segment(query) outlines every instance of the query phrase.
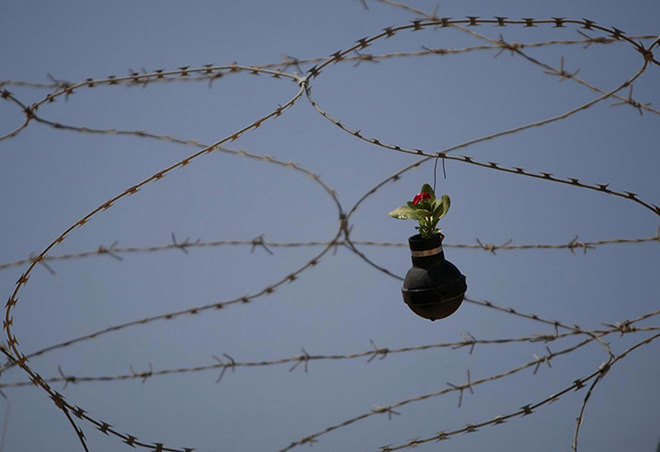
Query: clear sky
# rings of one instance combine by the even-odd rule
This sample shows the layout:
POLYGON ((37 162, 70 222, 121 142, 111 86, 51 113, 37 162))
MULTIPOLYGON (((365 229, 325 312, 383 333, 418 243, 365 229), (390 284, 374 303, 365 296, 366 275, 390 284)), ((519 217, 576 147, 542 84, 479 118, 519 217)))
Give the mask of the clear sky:
MULTIPOLYGON (((280 450, 313 434, 315 451, 376 450, 428 439, 418 450, 571 450, 577 417, 593 376, 578 392, 571 386, 595 373, 604 362, 616 360, 591 393, 580 432, 579 450, 654 451, 660 437, 660 339, 626 353, 626 349, 658 334, 658 315, 633 323, 640 331, 621 334, 615 327, 660 309, 659 217, 651 207, 660 203, 660 65, 648 63, 630 41, 598 42, 612 34, 568 24, 564 27, 483 24, 463 30, 429 26, 413 33, 407 29, 346 56, 363 58, 330 63, 317 77, 306 79, 316 106, 371 143, 343 131, 316 110, 298 83, 316 62, 293 62, 327 57, 387 28, 408 25, 421 14, 373 0, 319 1, 159 2, 7 1, 0 3, 0 89, 9 91, 0 102, 0 137, 15 131, 27 118, 21 106, 40 105, 26 128, 0 142, 0 289, 7 300, 30 262, 10 264, 40 253, 81 218, 131 187, 276 111, 280 111, 217 151, 201 155, 96 214, 48 253, 49 257, 92 252, 86 257, 52 260, 34 268, 13 309, 11 331, 25 355, 118 325, 174 313, 173 317, 130 326, 30 358, 29 367, 44 378, 71 377, 50 385, 90 417, 146 444, 203 451, 280 450), (432 159, 380 186, 390 176, 422 158, 380 144, 433 153, 553 117, 558 120, 455 149, 437 171, 437 193, 450 195, 453 207, 442 221, 446 257, 466 274, 469 298, 452 317, 431 323, 415 316, 402 301, 400 279, 411 265, 407 241, 415 225, 386 216, 435 179, 432 159), (328 249, 327 242, 345 238, 338 219, 349 212, 347 226, 359 255, 343 245, 328 249), (485 301, 554 322, 561 327, 484 306, 485 301), (452 432, 511 414, 506 423, 485 425, 468 434, 452 432), (559 398, 522 417, 521 407, 535 405, 567 389, 559 398), (203 68, 209 63, 214 80, 179 70, 203 68), (274 64, 258 75, 239 68, 274 64), (138 72, 138 82, 108 82, 138 72), (498 42, 517 43, 518 53, 498 47, 498 42), (558 245, 554 248, 519 248, 515 245, 558 245), (94 84, 61 91, 89 78, 94 84), (580 179, 582 187, 552 180, 580 179), (615 89, 620 97, 595 101, 615 89), (160 70, 180 72, 157 80, 160 70), (439 431, 451 436, 438 444, 439 431), (636 192, 640 203, 625 197, 636 192)), ((437 17, 586 18, 649 46, 660 33, 658 1, 449 1, 439 4, 437 17)), ((25 371, 15 367, 0 375, 1 452, 83 450, 70 423, 41 387, 15 385, 29 381, 25 371)), ((74 418, 92 452, 129 450, 120 437, 99 432, 92 421, 74 418)), ((437 3, 420 1, 409 5, 432 15, 437 3)))

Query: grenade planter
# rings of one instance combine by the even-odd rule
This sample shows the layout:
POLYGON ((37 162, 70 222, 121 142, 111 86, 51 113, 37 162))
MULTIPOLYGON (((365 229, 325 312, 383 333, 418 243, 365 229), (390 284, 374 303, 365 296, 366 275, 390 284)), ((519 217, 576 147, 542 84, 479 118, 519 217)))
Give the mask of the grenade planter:
POLYGON ((455 312, 462 303, 467 287, 465 276, 461 274, 457 267, 445 259, 442 247, 443 234, 437 234, 429 239, 424 239, 418 234, 408 239, 411 252, 413 265, 407 273, 402 288, 402 294, 405 302, 415 314, 432 321, 447 317, 455 312))

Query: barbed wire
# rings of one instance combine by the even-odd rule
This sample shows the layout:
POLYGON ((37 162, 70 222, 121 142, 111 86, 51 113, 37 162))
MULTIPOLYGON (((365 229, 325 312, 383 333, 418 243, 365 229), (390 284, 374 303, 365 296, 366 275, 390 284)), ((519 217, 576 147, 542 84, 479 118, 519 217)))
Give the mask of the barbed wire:
MULTIPOLYGON (((190 249, 229 246, 241 246, 250 247, 252 252, 257 247, 263 247, 269 251, 273 248, 293 248, 326 246, 341 247, 348 246, 348 240, 295 242, 277 242, 265 240, 263 234, 250 240, 222 240, 204 241, 197 239, 193 241, 188 237, 182 241, 177 241, 173 234, 171 243, 159 245, 145 246, 119 246, 118 240, 108 246, 100 245, 96 248, 75 253, 57 254, 47 256, 38 263, 47 266, 49 262, 74 260, 96 256, 108 256, 121 262, 123 254, 148 253, 178 249, 185 253, 190 249)), ((513 244, 512 238, 501 244, 488 243, 476 237, 476 244, 452 243, 443 242, 443 247, 449 248, 483 250, 493 254, 500 250, 566 249, 574 254, 578 250, 585 254, 590 250, 606 245, 651 243, 656 242, 660 243, 660 229, 655 235, 641 238, 621 238, 598 240, 580 240, 578 235, 566 243, 552 244, 513 244)), ((408 247, 408 243, 400 242, 386 242, 350 239, 353 245, 376 247, 408 247)), ((0 264, 0 271, 30 263, 36 261, 36 256, 32 255, 30 257, 0 264)), ((49 273, 54 273, 53 269, 48 267, 49 273)))
MULTIPOLYGON (((165 369, 154 371, 149 364, 149 371, 136 373, 131 365, 131 373, 112 376, 104 376, 88 377, 65 374, 59 365, 58 370, 60 377, 52 377, 44 380, 49 383, 63 382, 65 390, 68 383, 101 382, 141 379, 143 383, 153 376, 161 376, 182 373, 194 373, 203 371, 220 369, 221 373, 215 383, 220 383, 227 369, 234 370, 241 367, 256 367, 273 366, 285 364, 295 364, 289 369, 290 373, 301 363, 307 363, 313 361, 322 361, 351 360, 359 358, 368 358, 366 362, 371 363, 376 357, 383 359, 390 355, 416 351, 422 351, 441 348, 459 349, 466 347, 470 348, 470 355, 478 344, 488 345, 527 342, 531 343, 540 342, 548 343, 559 339, 584 334, 578 330, 550 335, 537 334, 516 338, 478 339, 468 332, 461 341, 444 343, 430 344, 400 348, 379 348, 372 342, 372 349, 366 351, 353 353, 329 355, 311 355, 302 349, 303 353, 284 358, 268 360, 239 362, 224 352, 225 360, 213 355, 212 357, 216 362, 212 364, 199 366, 165 369)), ((0 388, 32 386, 31 381, 18 381, 10 383, 0 383, 0 388)), ((633 328, 623 333, 654 331, 660 327, 633 328)), ((621 331, 616 326, 607 330, 597 330, 597 334, 607 335, 621 331)), ((11 358, 1 371, 14 367, 11 358)))
MULTIPOLYGON (((550 40, 546 41, 509 43, 503 42, 458 48, 433 48, 423 47, 423 50, 407 52, 395 52, 379 54, 359 54, 346 56, 341 62, 354 62, 356 67, 363 61, 377 61, 395 58, 435 55, 446 55, 464 53, 483 50, 500 50, 514 48, 522 49, 561 45, 581 45, 585 48, 593 44, 609 44, 620 43, 617 39, 606 37, 590 37, 578 30, 578 32, 584 38, 569 40, 550 40)), ((218 69, 212 64, 208 64, 201 68, 195 69, 192 76, 190 68, 168 71, 168 75, 157 78, 144 78, 149 73, 145 68, 139 73, 129 69, 129 75, 141 76, 141 80, 133 79, 128 83, 124 80, 116 79, 112 84, 116 85, 123 84, 130 86, 140 85, 144 87, 147 84, 173 82, 194 82, 212 80, 218 78, 216 74, 207 74, 206 71, 218 69), (179 78, 170 77, 177 74, 186 76, 179 78)), ((328 57, 298 58, 288 55, 283 55, 283 60, 275 62, 249 66, 264 69, 279 69, 286 72, 289 67, 295 67, 299 73, 305 72, 302 67, 309 64, 325 62, 328 57)), ((61 80, 55 80, 50 83, 44 83, 9 79, 0 81, 0 89, 4 86, 12 86, 47 90, 65 90, 71 86, 72 82, 61 80)), ((631 35, 629 39, 645 41, 658 39, 656 35, 631 35)), ((97 80, 87 79, 94 84, 97 80)), ((151 73, 165 71, 160 69, 151 73)))
MULTIPOLYGON (((129 373, 107 376, 83 376, 67 374, 58 366, 59 377, 52 377, 44 379, 48 383, 64 383, 63 390, 70 384, 80 383, 122 381, 139 379, 143 384, 152 377, 162 376, 185 373, 195 373, 213 370, 221 370, 216 383, 222 380, 227 370, 233 371, 241 367, 249 368, 256 367, 277 366, 287 364, 294 364, 288 371, 293 372, 301 363, 306 364, 313 361, 329 361, 352 360, 360 358, 367 358, 366 363, 372 363, 377 357, 381 360, 391 355, 445 348, 449 348, 453 350, 469 348, 469 354, 473 353, 476 345, 496 345, 522 343, 537 343, 541 342, 545 344, 569 337, 586 334, 578 329, 572 329, 568 332, 549 334, 543 334, 535 333, 529 336, 513 338, 478 339, 469 333, 465 333, 461 341, 421 345, 401 348, 387 348, 379 347, 372 341, 372 348, 366 351, 343 354, 321 355, 311 355, 304 349, 300 350, 304 353, 283 358, 255 361, 237 361, 229 354, 223 352, 224 360, 213 355, 214 363, 190 367, 180 367, 156 370, 149 364, 148 371, 136 372, 131 364, 129 373)), ((660 326, 642 327, 633 326, 636 321, 632 320, 613 325, 608 329, 597 329, 590 332, 601 337, 616 333, 623 335, 632 333, 651 332, 660 330, 660 326)), ((17 381, 9 383, 0 383, 0 388, 34 386, 30 381, 17 381)), ((536 356, 538 364, 533 373, 537 373, 541 363, 550 361, 536 356)), ((10 362, 3 366, 2 372, 14 366, 10 358, 10 362)))
MULTIPOLYGON (((458 19, 438 17, 437 10, 429 13, 389 0, 375 1, 421 16, 408 24, 388 27, 378 34, 360 39, 352 46, 325 57, 300 59, 287 55, 279 62, 255 66, 209 64, 196 68, 184 66, 176 70, 132 71, 126 76, 116 76, 73 82, 51 78, 51 83, 38 83, 16 80, 0 80, 0 96, 18 107, 26 117, 20 126, 0 137, 0 142, 18 136, 34 121, 58 129, 79 133, 132 136, 167 141, 197 148, 193 153, 114 196, 71 225, 42 251, 27 258, 0 264, 0 270, 27 265, 7 303, 3 325, 8 343, 0 349, 8 360, 0 369, 0 375, 17 366, 28 381, 0 382, 0 389, 35 385, 42 389, 64 414, 74 430, 84 450, 89 451, 84 433, 76 421, 86 421, 103 433, 117 438, 129 446, 150 450, 189 452, 192 448, 174 448, 159 442, 147 442, 121 431, 66 399, 50 385, 63 382, 63 391, 69 384, 132 380, 148 381, 151 377, 216 370, 221 372, 215 382, 220 382, 227 370, 287 365, 291 373, 300 366, 307 372, 309 363, 316 361, 336 362, 361 358, 371 362, 391 355, 445 348, 456 350, 468 348, 471 355, 475 346, 543 342, 547 353, 503 372, 473 380, 468 369, 466 382, 403 400, 387 406, 379 406, 292 442, 279 452, 316 442, 323 436, 379 414, 398 415, 397 408, 456 392, 460 408, 465 391, 472 393, 474 387, 511 376, 531 367, 535 375, 544 362, 550 368, 552 359, 569 354, 591 343, 600 343, 608 356, 597 369, 541 400, 488 420, 468 424, 460 428, 381 447, 383 452, 412 448, 433 441, 442 441, 462 433, 476 432, 483 427, 502 424, 511 419, 531 415, 538 409, 590 384, 579 410, 572 446, 577 451, 579 433, 590 396, 609 370, 634 351, 658 338, 660 334, 652 334, 616 356, 603 338, 619 332, 620 337, 654 333, 660 329, 659 325, 637 326, 639 322, 660 316, 660 310, 645 313, 633 319, 603 324, 606 328, 584 328, 493 303, 466 297, 467 303, 554 327, 554 333, 534 333, 528 336, 480 339, 467 332, 462 340, 404 347, 378 347, 372 340, 369 350, 342 354, 310 354, 302 347, 301 354, 268 360, 240 361, 225 353, 210 364, 154 370, 150 363, 147 370, 112 375, 88 376, 67 374, 58 366, 59 377, 44 378, 32 365, 32 359, 50 352, 131 327, 214 311, 236 304, 244 304, 274 292, 286 283, 291 283, 333 249, 345 247, 372 267, 396 279, 402 278, 365 255, 358 247, 403 247, 403 243, 354 240, 351 236, 350 219, 364 201, 386 184, 397 181, 408 171, 430 160, 443 159, 594 191, 626 199, 660 216, 660 206, 639 198, 637 193, 611 190, 608 184, 589 184, 572 177, 560 178, 546 172, 535 172, 519 167, 505 167, 497 163, 449 153, 483 142, 566 119, 609 98, 619 100, 614 105, 629 105, 638 111, 660 114, 650 103, 633 99, 633 84, 651 64, 660 65, 652 51, 660 42, 655 35, 628 36, 616 27, 603 27, 590 20, 557 18, 539 20, 532 18, 514 20, 504 17, 485 19, 474 16, 458 19), (570 80, 598 94, 595 98, 559 115, 474 139, 437 151, 409 148, 369 136, 330 115, 311 96, 313 81, 334 64, 350 61, 355 67, 364 62, 377 62, 388 59, 467 53, 476 51, 511 52, 560 80, 570 80), (259 247, 272 254, 271 248, 322 247, 321 251, 301 266, 275 282, 247 295, 125 322, 26 354, 19 347, 18 337, 13 330, 14 310, 34 268, 40 265, 53 275, 52 262, 107 255, 121 262, 123 254, 159 252, 176 248, 187 254, 190 249, 219 246, 250 246, 252 251, 259 247), (305 175, 320 185, 337 207, 338 225, 334 238, 319 241, 273 242, 265 240, 263 234, 251 240, 178 241, 173 232, 171 243, 148 246, 118 246, 118 242, 78 253, 50 254, 74 231, 85 226, 92 217, 113 207, 124 198, 134 195, 144 187, 214 151, 248 158, 288 168, 305 175), (298 90, 286 103, 212 144, 139 130, 102 129, 61 123, 36 114, 41 107, 62 98, 66 99, 83 88, 120 85, 130 87, 161 83, 208 81, 209 85, 231 74, 250 74, 290 80, 298 85, 298 90), (258 128, 266 121, 280 117, 301 98, 306 99, 318 113, 352 136, 382 149, 423 157, 373 186, 349 210, 344 210, 335 190, 326 185, 317 174, 297 164, 243 150, 227 149, 225 145, 258 128), (615 44, 628 44, 641 55, 641 65, 634 73, 611 89, 602 89, 565 69, 563 60, 555 67, 525 53, 523 49, 561 45, 615 44), (456 28, 486 43, 481 45, 451 49, 424 47, 420 50, 377 54, 363 52, 376 41, 392 38, 400 31, 456 28), (495 39, 476 32, 473 28, 487 25, 498 27, 553 28, 576 27, 582 39, 522 43, 505 41, 502 35, 495 39), (53 90, 31 106, 19 100, 6 86, 53 90), (551 342, 574 337, 582 340, 555 353, 546 345, 551 342), (581 30, 603 34, 594 38, 581 30), (627 97, 619 93, 628 87, 627 97), (293 67, 299 72, 286 72, 293 67)), ((584 254, 596 247, 614 244, 623 245, 660 242, 660 230, 652 237, 580 241, 577 236, 564 244, 513 244, 511 240, 498 245, 476 240, 476 244, 443 244, 447 247, 482 250, 494 254, 499 250, 552 249, 582 250, 584 254)))

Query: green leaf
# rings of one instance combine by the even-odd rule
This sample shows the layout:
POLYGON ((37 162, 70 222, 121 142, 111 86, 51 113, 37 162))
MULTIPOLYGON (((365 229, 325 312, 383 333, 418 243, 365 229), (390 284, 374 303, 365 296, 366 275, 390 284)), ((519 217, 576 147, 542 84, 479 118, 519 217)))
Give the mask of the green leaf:
POLYGON ((450 207, 451 203, 450 198, 448 195, 444 194, 442 196, 442 200, 445 206, 445 214, 447 213, 450 207))
POLYGON ((409 220, 414 220, 418 221, 420 218, 415 210, 407 206, 401 206, 388 213, 390 216, 397 219, 406 220, 411 219, 409 220))
POLYGON ((432 203, 433 207, 433 213, 435 217, 441 218, 446 213, 445 206, 445 205, 442 199, 435 198, 432 203))
POLYGON ((438 219, 444 217, 447 213, 449 209, 450 205, 450 200, 449 195, 443 194, 441 199, 434 199, 434 209, 435 207, 434 213, 438 219))
POLYGON ((425 183, 422 187, 421 190, 421 192, 430 194, 433 200, 435 198, 435 194, 433 189, 430 185, 425 183))
POLYGON ((425 208, 418 207, 418 208, 414 210, 418 217, 431 217, 433 214, 433 212, 429 210, 423 209, 425 208))

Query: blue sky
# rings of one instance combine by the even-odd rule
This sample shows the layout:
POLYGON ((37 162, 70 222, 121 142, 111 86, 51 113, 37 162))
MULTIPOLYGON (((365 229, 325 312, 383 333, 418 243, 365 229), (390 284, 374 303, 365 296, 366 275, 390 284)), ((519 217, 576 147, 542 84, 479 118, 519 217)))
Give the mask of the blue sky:
MULTIPOLYGON (((450 318, 432 323, 415 317, 401 300, 400 281, 374 268, 344 246, 328 250, 310 267, 324 245, 278 246, 286 243, 329 242, 337 236, 340 210, 347 213, 371 189, 420 157, 383 148, 346 133, 319 114, 304 95, 290 108, 225 146, 260 158, 217 152, 202 156, 99 213, 51 251, 53 256, 112 247, 157 247, 173 243, 241 241, 245 244, 117 253, 62 260, 35 267, 13 312, 13 331, 24 354, 127 322, 251 296, 277 284, 273 293, 238 303, 127 328, 32 358, 29 366, 44 377, 98 377, 212 365, 221 362, 256 363, 308 355, 345 357, 379 348, 396 349, 462 341, 471 336, 482 341, 554 335, 553 326, 466 301, 450 318), (273 245, 252 247, 248 242, 259 237, 273 245), (296 281, 278 284, 294 272, 296 281)), ((351 359, 313 359, 289 372, 295 363, 237 367, 216 384, 220 369, 108 381, 52 384, 72 404, 146 443, 203 450, 276 450, 363 413, 466 383, 494 377, 531 362, 530 368, 465 389, 459 409, 457 391, 402 405, 391 418, 380 413, 318 437, 313 450, 376 450, 480 423, 541 401, 595 372, 608 357, 604 345, 593 342, 534 370, 536 358, 571 347, 590 336, 582 335, 545 342, 478 343, 475 347, 443 347, 351 359)), ((602 245, 587 249, 500 249, 494 253, 455 244, 564 244, 654 237, 660 225, 658 216, 638 203, 607 193, 448 160, 438 168, 437 192, 450 194, 453 206, 440 224, 445 234, 445 254, 467 276, 468 296, 586 330, 596 330, 660 310, 659 241, 602 245)), ((240 71, 212 80, 81 87, 36 111, 41 119, 89 129, 139 130, 197 142, 191 146, 133 135, 81 133, 33 121, 15 137, 0 141, 0 265, 38 254, 71 225, 124 190, 274 111, 299 94, 300 86, 289 79, 240 71)), ((323 2, 281 2, 3 2, 0 9, 0 81, 25 106, 40 101, 56 88, 21 86, 16 80, 48 84, 54 79, 70 83, 209 64, 254 66, 290 60, 325 57, 389 26, 405 25, 419 15, 374 0, 323 2)), ((332 64, 308 83, 318 105, 350 128, 379 141, 434 153, 486 135, 556 117, 602 95, 506 50, 487 48, 464 52, 332 64)), ((565 119, 478 143, 450 153, 536 174, 543 172, 635 193, 648 204, 660 204, 658 113, 606 99, 565 119)), ((653 450, 660 437, 659 343, 655 340, 617 361, 591 394, 580 435, 580 450, 653 450)), ((530 43, 585 39, 574 25, 564 28, 479 25, 473 29, 494 40, 523 43, 525 55, 568 72, 607 92, 620 86, 642 68, 642 55, 628 42, 535 46, 530 43)), ((570 450, 576 419, 587 390, 581 389, 508 422, 420 446, 419 450, 570 450)), ((401 277, 411 265, 406 239, 415 232, 413 222, 394 221, 386 213, 413 197, 424 183, 434 180, 432 160, 369 195, 349 218, 351 240, 405 244, 401 246, 356 245, 370 261, 401 277)), ((441 17, 586 18, 633 36, 659 35, 657 2, 517 2, 449 1, 438 6, 441 17)), ((0 415, 7 421, 2 451, 83 450, 69 422, 40 388, 1 386, 0 415)), ((419 52, 424 49, 460 49, 493 44, 458 29, 429 27, 413 34, 405 30, 360 52, 365 55, 419 52)), ((634 101, 659 107, 659 66, 651 64, 632 83, 634 101)), ((90 450, 105 452, 129 447, 80 420, 90 450)), ((20 126, 26 117, 17 104, 4 99, 0 103, 0 137, 20 126)), ((614 357, 658 332, 654 330, 605 336, 614 357)), ((7 299, 28 263, 1 269, 0 288, 7 299)), ((26 382, 26 373, 16 367, 1 374, 0 384, 26 382)), ((657 315, 635 325, 649 330, 658 326, 657 315)), ((437 4, 419 1, 410 5, 431 13, 437 4)), ((295 78, 298 67, 278 66, 295 78)))

